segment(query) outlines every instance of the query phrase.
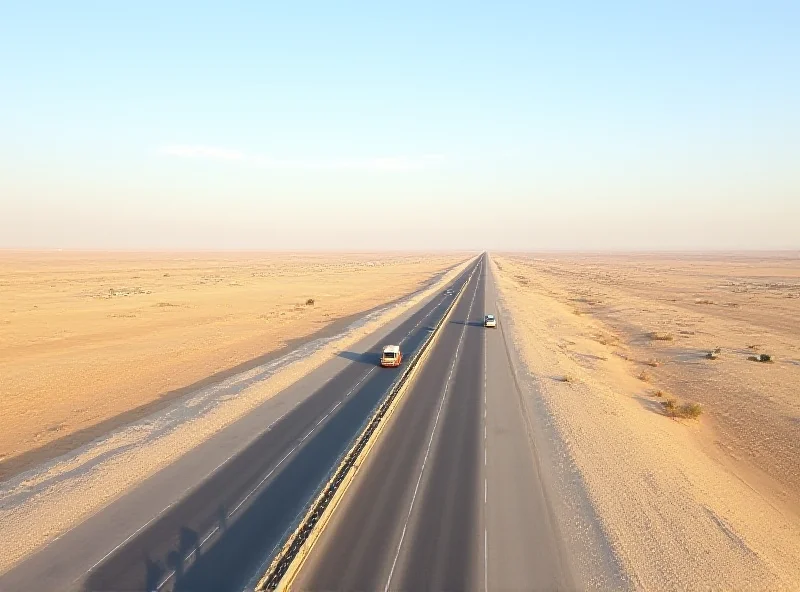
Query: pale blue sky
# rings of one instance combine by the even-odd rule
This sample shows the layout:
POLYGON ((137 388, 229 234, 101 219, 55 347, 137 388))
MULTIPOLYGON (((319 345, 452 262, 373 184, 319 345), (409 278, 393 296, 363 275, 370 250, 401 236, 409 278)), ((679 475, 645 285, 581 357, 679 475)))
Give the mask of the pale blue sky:
POLYGON ((491 2, 273 2, 4 2, 0 7, 0 247, 274 249, 474 248, 479 249, 617 249, 800 248, 800 3, 794 2, 491 2))

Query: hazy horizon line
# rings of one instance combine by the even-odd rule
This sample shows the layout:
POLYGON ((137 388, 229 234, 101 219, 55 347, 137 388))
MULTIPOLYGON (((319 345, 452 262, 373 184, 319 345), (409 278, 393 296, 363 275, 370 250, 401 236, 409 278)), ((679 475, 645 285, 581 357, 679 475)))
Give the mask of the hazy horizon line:
POLYGON ((55 252, 78 253, 340 253, 344 254, 399 253, 489 253, 516 254, 541 253, 616 254, 620 253, 641 254, 667 254, 674 253, 693 254, 716 253, 769 253, 796 254, 800 257, 800 247, 776 249, 746 248, 733 249, 729 248, 605 248, 592 249, 570 248, 491 249, 459 248, 402 248, 392 249, 370 248, 215 248, 182 248, 138 247, 134 248, 76 247, 59 248, 55 247, 0 247, 0 252, 55 252))

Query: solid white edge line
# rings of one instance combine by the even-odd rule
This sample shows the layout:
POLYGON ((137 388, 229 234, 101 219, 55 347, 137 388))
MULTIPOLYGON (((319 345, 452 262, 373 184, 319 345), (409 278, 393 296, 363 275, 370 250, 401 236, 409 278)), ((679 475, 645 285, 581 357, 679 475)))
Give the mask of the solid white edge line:
POLYGON ((176 502, 172 502, 135 531, 105 555, 83 574, 82 577, 94 570, 99 565, 107 559, 111 555, 137 535, 165 512, 173 506, 176 502))
MULTIPOLYGON (((340 401, 336 403, 320 421, 285 455, 239 503, 236 507, 227 514, 227 518, 231 518, 241 507, 271 476, 283 463, 288 457, 292 455, 309 436, 314 433, 320 425, 341 403, 352 395, 359 386, 375 369, 374 366, 362 377, 340 401)), ((203 540, 203 541, 184 558, 185 561, 191 558, 195 551, 199 549, 220 529, 217 525, 203 540)), ((176 573, 173 569, 157 587, 156 590, 160 590, 176 573)))
POLYGON ((484 530, 484 588, 486 592, 489 590, 488 585, 488 532, 486 528, 484 530))

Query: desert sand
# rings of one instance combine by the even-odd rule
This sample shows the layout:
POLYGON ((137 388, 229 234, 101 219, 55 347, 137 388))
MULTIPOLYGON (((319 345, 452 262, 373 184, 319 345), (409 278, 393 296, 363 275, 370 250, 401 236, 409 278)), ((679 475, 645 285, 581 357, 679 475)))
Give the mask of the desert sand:
MULTIPOLYGON (((296 293, 305 302, 310 289, 328 299, 340 294, 341 312, 349 301, 354 306, 368 306, 372 303, 385 303, 391 286, 405 286, 407 294, 400 301, 382 306, 321 340, 302 357, 289 353, 276 360, 274 367, 245 370, 223 381, 222 391, 209 397, 204 391, 218 389, 216 385, 202 388, 187 400, 177 399, 164 410, 120 427, 65 455, 0 483, 0 530, 5 534, 0 541, 0 574, 44 544, 63 533, 211 436, 232 423, 358 341, 374 332, 438 291, 468 265, 466 256, 419 257, 371 258, 366 256, 314 258, 303 256, 285 264, 284 270, 294 269, 294 274, 286 272, 271 285, 299 320, 314 313, 305 305, 297 305, 289 291, 293 277, 296 293), (284 286, 284 291, 274 287, 275 282, 284 286), (311 261, 318 267, 308 269, 311 261), (254 371, 259 379, 252 381, 254 371)), ((225 334, 225 325, 218 326, 212 338, 225 334)), ((276 329, 261 325, 264 337, 276 329)), ((322 308, 321 297, 315 296, 314 308, 322 308)), ((284 336, 292 334, 284 327, 284 336)))
POLYGON ((93 253, 0 251, 0 414, 4 424, 0 436, 0 479, 90 440, 97 435, 143 415, 249 361, 279 349, 336 321, 365 311, 408 294, 466 257, 458 255, 282 254, 93 253))
POLYGON ((634 587, 641 589, 731 589, 788 590, 800 588, 800 317, 800 259, 796 253, 754 255, 587 255, 549 254, 496 256, 493 260, 505 314, 511 317, 514 337, 554 424, 584 485, 605 534, 634 587), (699 419, 673 419, 665 415, 662 401, 674 398, 678 403, 698 402, 703 410, 699 419), (762 353, 772 356, 768 364, 748 359, 762 353))

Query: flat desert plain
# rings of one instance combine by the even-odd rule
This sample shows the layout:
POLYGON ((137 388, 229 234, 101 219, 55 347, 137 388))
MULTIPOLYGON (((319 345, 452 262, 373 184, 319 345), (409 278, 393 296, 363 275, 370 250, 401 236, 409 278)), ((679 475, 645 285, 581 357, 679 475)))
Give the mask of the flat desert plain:
POLYGON ((797 589, 800 585, 800 405, 800 255, 796 253, 767 254, 573 254, 534 254, 493 256, 494 269, 513 336, 567 449, 615 552, 636 587, 648 589, 797 589), (676 405, 699 403, 702 415, 693 419, 668 417, 663 402, 673 400, 676 405), (753 361, 763 354, 770 356, 769 362, 753 361))
POLYGON ((0 451, 0 479, 83 443, 105 431, 142 416, 186 393, 321 330, 333 330, 335 323, 415 292, 447 269, 466 260, 466 255, 277 254, 93 253, 0 251, 0 451))

